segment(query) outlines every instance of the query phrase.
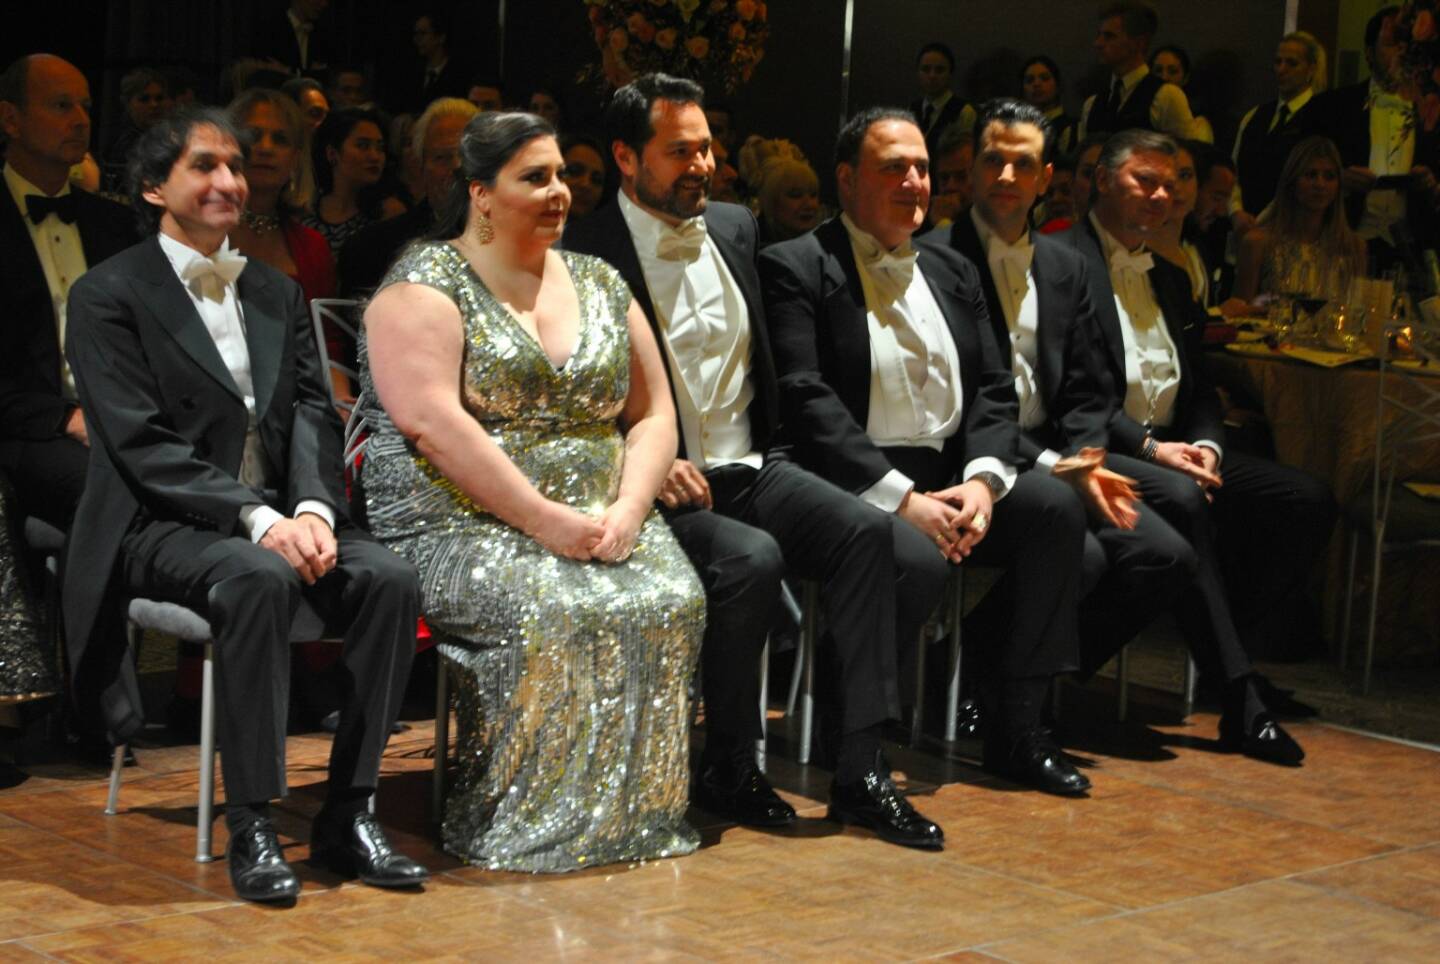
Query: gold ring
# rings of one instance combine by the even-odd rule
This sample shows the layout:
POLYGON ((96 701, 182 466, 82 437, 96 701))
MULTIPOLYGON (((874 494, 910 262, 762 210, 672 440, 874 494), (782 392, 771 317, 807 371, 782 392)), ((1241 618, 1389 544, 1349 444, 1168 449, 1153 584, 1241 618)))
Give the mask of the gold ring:
POLYGON ((972 521, 972 525, 975 530, 979 532, 984 532, 988 527, 988 517, 982 513, 976 515, 972 521))

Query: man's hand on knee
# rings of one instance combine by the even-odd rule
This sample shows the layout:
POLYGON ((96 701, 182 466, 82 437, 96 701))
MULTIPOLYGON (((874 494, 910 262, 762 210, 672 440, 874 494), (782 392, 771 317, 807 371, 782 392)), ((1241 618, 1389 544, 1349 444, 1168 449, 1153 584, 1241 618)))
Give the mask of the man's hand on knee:
POLYGON ((260 545, 282 556, 296 571, 307 584, 313 584, 336 566, 337 557, 336 540, 326 521, 314 513, 303 513, 296 518, 284 518, 275 522, 260 540, 260 545))

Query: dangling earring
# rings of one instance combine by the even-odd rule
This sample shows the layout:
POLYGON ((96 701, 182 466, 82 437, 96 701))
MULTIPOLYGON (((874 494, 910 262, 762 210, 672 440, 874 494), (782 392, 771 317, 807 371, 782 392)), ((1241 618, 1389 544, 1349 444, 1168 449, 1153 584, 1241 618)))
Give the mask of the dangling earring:
POLYGON ((493 225, 489 217, 482 212, 476 211, 472 219, 472 228, 476 242, 481 245, 491 243, 495 237, 493 225))

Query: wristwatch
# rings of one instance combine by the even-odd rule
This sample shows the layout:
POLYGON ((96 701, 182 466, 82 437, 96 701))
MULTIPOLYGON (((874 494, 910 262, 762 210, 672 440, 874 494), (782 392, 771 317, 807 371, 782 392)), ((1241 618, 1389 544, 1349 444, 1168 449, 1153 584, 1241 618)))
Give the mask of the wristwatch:
POLYGON ((996 473, 989 471, 982 471, 974 474, 966 481, 978 481, 984 484, 990 491, 992 500, 996 499, 1004 492, 1006 487, 1003 478, 996 473))

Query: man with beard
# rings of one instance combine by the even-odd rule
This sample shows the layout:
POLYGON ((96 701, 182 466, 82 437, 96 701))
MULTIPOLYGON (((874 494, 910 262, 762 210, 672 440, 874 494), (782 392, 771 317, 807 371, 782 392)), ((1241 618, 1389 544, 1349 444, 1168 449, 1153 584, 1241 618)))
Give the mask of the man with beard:
MULTIPOLYGON (((651 73, 618 90, 606 114, 607 133, 623 184, 617 203, 572 226, 565 238, 568 249, 602 256, 620 270, 650 321, 665 354, 680 425, 680 453, 660 493, 667 518, 706 586, 709 610, 702 662, 708 736, 693 795, 698 805, 746 824, 775 826, 793 822, 795 812, 776 796, 755 765, 754 744, 760 734, 757 662, 778 600, 780 578, 787 572, 819 580, 838 671, 838 747, 829 818, 868 827, 889 842, 928 849, 943 846, 943 831, 913 809, 892 783, 880 738, 884 721, 898 716, 897 644, 910 645, 944 589, 945 557, 921 532, 800 468, 778 436, 777 389, 756 272, 757 223, 747 208, 707 201, 715 166, 701 88, 691 81, 651 73)), ((909 511, 953 523, 956 511, 916 493, 909 511)))

